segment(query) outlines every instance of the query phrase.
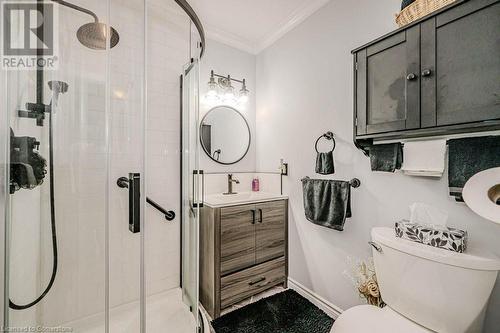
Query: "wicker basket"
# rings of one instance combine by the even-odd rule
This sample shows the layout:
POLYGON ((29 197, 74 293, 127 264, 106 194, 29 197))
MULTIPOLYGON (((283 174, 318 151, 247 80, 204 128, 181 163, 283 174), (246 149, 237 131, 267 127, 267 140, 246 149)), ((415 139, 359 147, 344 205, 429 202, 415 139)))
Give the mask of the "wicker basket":
POLYGON ((457 0, 417 0, 405 8, 398 14, 396 16, 396 22, 400 28, 427 15, 435 11, 456 1, 457 0))

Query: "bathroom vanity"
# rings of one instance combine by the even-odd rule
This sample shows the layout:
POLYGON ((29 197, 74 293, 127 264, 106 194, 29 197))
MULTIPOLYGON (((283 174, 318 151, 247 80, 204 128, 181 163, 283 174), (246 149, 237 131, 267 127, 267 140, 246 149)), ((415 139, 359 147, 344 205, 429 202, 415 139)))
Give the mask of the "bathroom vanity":
POLYGON ((288 266, 288 199, 284 196, 261 193, 242 193, 230 196, 214 195, 207 197, 201 210, 200 219, 200 300, 204 307, 214 319, 219 317, 222 310, 234 304, 277 285, 287 286, 288 266))

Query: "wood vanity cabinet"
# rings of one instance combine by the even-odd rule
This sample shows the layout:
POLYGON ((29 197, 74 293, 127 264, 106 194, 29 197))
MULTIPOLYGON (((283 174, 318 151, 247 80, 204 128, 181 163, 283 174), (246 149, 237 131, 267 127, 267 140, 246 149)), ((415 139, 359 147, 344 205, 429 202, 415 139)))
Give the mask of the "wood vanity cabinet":
POLYGON ((278 200, 266 202, 224 207, 216 207, 204 206, 201 211, 200 224, 200 300, 204 307, 213 318, 218 318, 222 309, 226 308, 253 295, 280 284, 286 287, 288 271, 288 256, 287 245, 288 223, 288 200, 278 200))
POLYGON ((460 1, 407 26, 391 33, 353 51, 355 71, 355 112, 354 127, 356 140, 371 139, 387 139, 426 136, 500 129, 500 0, 471 0, 460 1))

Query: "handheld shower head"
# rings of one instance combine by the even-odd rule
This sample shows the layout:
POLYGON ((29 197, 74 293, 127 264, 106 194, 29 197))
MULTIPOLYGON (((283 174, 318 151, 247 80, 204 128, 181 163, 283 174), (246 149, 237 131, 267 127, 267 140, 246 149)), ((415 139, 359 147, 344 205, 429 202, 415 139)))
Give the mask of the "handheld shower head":
POLYGON ((53 80, 54 81, 49 81, 48 84, 51 91, 59 93, 65 93, 68 91, 69 87, 68 83, 67 83, 63 81, 59 81, 53 80))
POLYGON ((58 104, 59 95, 67 92, 69 88, 69 86, 66 82, 62 81, 57 81, 53 80, 48 82, 49 87, 52 92, 52 105, 57 106, 58 104))

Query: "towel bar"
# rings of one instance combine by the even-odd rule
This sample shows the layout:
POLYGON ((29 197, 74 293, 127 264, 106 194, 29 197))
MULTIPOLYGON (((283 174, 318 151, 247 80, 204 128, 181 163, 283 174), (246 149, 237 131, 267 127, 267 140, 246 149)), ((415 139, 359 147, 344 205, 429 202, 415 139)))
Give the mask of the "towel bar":
MULTIPOLYGON (((357 188, 361 186, 361 182, 358 178, 354 178, 350 180, 349 183, 353 188, 357 188)), ((303 178, 300 180, 302 181, 310 178, 307 176, 303 178)))

